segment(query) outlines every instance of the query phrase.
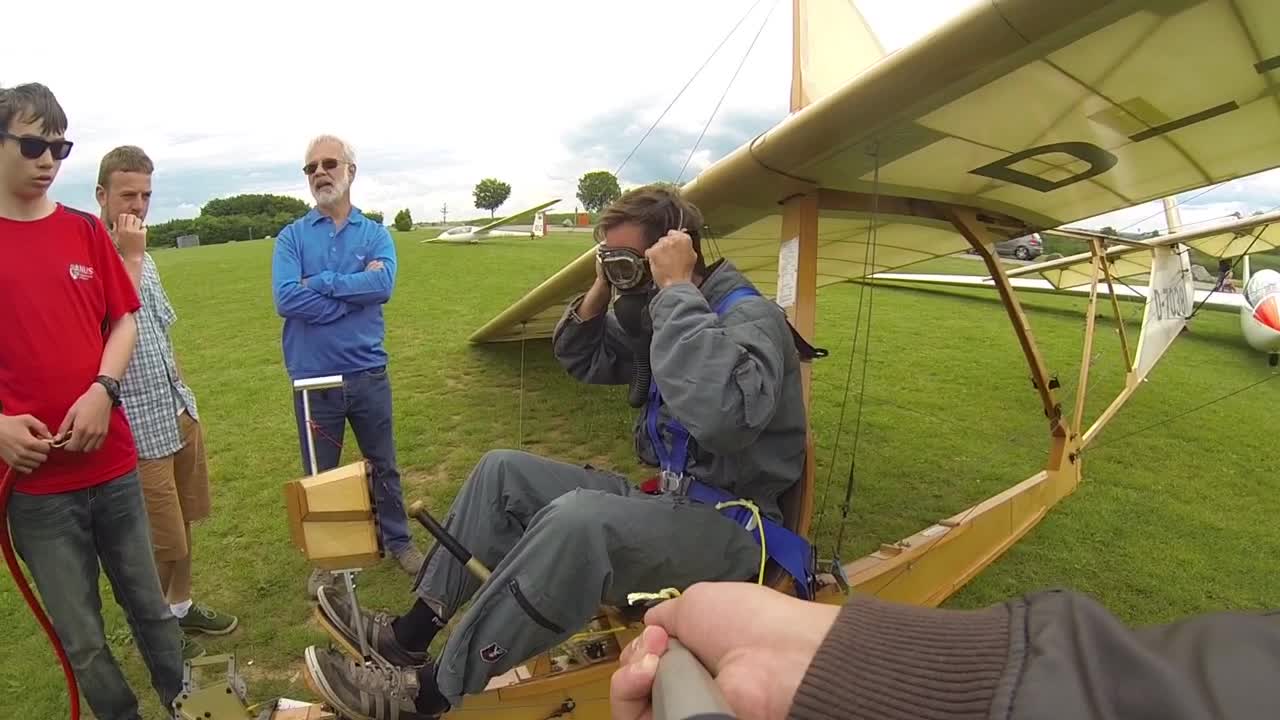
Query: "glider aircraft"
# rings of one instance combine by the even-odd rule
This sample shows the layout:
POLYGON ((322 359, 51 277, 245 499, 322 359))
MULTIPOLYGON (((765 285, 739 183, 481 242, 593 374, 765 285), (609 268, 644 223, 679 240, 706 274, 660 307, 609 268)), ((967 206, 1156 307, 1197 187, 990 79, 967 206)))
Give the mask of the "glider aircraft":
POLYGON ((461 226, 448 229, 436 237, 422 240, 423 243, 445 242, 450 243, 477 243, 484 239, 495 237, 546 237, 545 215, 542 211, 558 202, 558 198, 480 226, 461 226), (529 232, 502 230, 496 228, 514 223, 514 221, 530 213, 535 213, 533 231, 529 232))
MULTIPOLYGON (((1190 230, 1182 230, 1149 240, 1128 240, 1098 232, 1072 228, 1059 228, 1055 233, 1102 245, 1100 256, 1112 295, 1149 300, 1158 311, 1175 313, 1185 322, 1200 308, 1239 312, 1243 337, 1251 348, 1267 354, 1272 366, 1280 364, 1280 278, 1274 270, 1263 270, 1249 278, 1246 272, 1244 292, 1194 289, 1188 251, 1189 247, 1218 258, 1240 257, 1280 248, 1280 210, 1190 230), (1151 285, 1117 284, 1113 282, 1140 275, 1152 276, 1151 285), (1153 297, 1151 287, 1160 287, 1162 279, 1164 287, 1178 287, 1177 296, 1153 297), (1177 278, 1156 278, 1157 265, 1177 274, 1177 278), (1178 285, 1179 278, 1185 280, 1185 287, 1178 285), (1177 260, 1164 260, 1171 253, 1177 260)), ((1019 290, 1088 295, 1091 291, 1093 251, 1005 270, 1012 285, 1019 290)), ((990 276, 901 273, 887 273, 870 275, 874 280, 943 285, 996 287, 990 276)), ((1176 207, 1166 199, 1166 212, 1172 229, 1179 226, 1176 207)))
MULTIPOLYGON (((1099 417, 1084 425, 1089 363, 1081 362, 1074 409, 1062 407, 1059 382, 1044 360, 1010 279, 990 249, 995 243, 1280 166, 1280 4, 1271 0, 980 0, 912 45, 887 55, 851 0, 792 0, 791 111, 782 121, 724 157, 683 186, 683 193, 704 212, 711 261, 725 255, 786 312, 799 333, 813 343, 817 289, 972 248, 980 255, 1006 309, 1046 421, 1049 448, 1042 468, 1004 491, 850 563, 823 548, 816 602, 843 604, 851 589, 899 602, 938 605, 1014 544, 1079 483, 1085 450, 1141 383, 1182 321, 1150 301, 1139 344, 1148 349, 1133 365, 1123 390, 1099 417)), ((641 628, 618 609, 605 607, 590 625, 557 635, 558 648, 534 658, 512 659, 511 670, 449 713, 458 717, 479 712, 490 718, 608 717, 609 680, 620 652, 641 628)), ((596 274, 592 248, 509 306, 470 336, 478 344, 549 336, 567 302, 590 286, 596 274)), ((813 441, 810 437, 806 476, 780 500, 788 527, 807 537, 814 505, 813 441)), ((1172 249, 1156 248, 1153 297, 1186 292, 1188 282, 1172 249)), ((1089 268, 1090 300, 1082 357, 1090 357, 1099 281, 1106 282, 1101 243, 1093 241, 1089 268)), ((765 582, 785 592, 793 590, 775 567, 765 582)), ((805 402, 812 392, 806 367, 805 402)))

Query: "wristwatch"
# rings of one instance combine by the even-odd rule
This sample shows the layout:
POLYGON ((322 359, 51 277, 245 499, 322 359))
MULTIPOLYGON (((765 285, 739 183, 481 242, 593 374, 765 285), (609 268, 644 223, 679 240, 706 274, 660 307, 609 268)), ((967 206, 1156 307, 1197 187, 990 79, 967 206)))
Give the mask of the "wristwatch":
POLYGON ((112 403, 112 407, 117 407, 121 405, 120 392, 120 385, 119 381, 109 376, 101 375, 95 378, 95 382, 102 385, 106 390, 112 403))

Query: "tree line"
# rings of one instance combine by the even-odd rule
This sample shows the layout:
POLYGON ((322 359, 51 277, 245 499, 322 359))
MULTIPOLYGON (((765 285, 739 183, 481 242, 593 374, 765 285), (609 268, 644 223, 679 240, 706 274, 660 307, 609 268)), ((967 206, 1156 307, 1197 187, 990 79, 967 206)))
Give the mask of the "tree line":
MULTIPOLYGON (((311 205, 294 197, 272 194, 243 194, 230 197, 213 199, 203 205, 197 217, 171 220, 148 227, 148 245, 154 247, 174 247, 181 236, 197 235, 202 245, 275 237, 287 225, 308 212, 311 205)), ((588 212, 597 213, 621 194, 616 176, 607 171, 593 171, 585 174, 579 179, 577 197, 588 212)), ((476 208, 489 210, 492 218, 497 208, 504 204, 511 194, 511 185, 495 178, 484 178, 472 189, 476 208)), ((412 230, 413 220, 408 208, 397 211, 392 224, 399 231, 412 230)), ((385 225, 383 212, 361 210, 372 221, 385 225)))

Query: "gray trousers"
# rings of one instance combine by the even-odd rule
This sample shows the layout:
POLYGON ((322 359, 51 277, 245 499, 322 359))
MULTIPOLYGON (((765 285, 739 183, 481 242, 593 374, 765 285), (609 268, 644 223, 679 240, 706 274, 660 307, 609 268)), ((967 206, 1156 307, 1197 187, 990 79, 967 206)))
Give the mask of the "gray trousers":
POLYGON ((667 587, 682 589, 698 581, 751 579, 759 571, 760 547, 749 532, 710 506, 639 492, 622 476, 504 449, 486 454, 463 485, 443 525, 493 573, 484 586, 437 543, 420 573, 415 592, 448 619, 471 597, 474 601, 451 634, 438 662, 437 684, 455 708, 463 695, 481 692, 491 678, 566 640, 595 615, 601 604, 623 606, 630 592, 655 592, 667 587))

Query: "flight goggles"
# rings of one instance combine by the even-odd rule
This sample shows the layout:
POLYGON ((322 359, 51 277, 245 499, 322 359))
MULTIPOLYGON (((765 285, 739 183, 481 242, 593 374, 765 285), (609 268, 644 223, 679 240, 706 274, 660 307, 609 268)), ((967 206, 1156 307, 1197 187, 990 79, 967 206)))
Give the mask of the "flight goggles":
POLYGON ((597 249, 597 262, 602 269, 604 277, 611 285, 620 290, 630 290, 647 282, 649 278, 648 260, 641 254, 629 248, 610 248, 600 245, 597 249))

